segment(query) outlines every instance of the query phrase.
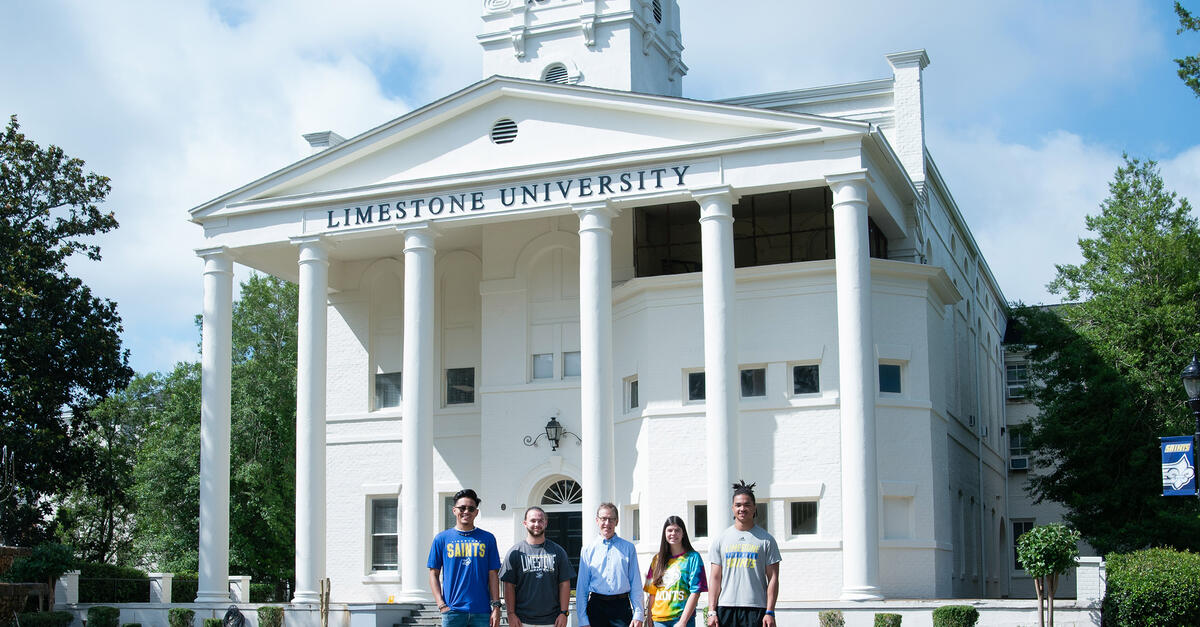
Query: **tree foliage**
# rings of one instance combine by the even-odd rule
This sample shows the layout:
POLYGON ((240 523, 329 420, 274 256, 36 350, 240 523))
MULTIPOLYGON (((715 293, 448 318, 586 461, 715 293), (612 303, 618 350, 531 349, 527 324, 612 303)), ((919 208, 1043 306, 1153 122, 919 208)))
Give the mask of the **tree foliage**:
MULTIPOLYGON (((1191 55, 1175 60, 1179 67, 1178 75, 1192 91, 1200 98, 1200 55, 1191 55)), ((1179 19, 1179 27, 1176 34, 1181 34, 1187 31, 1200 32, 1200 18, 1193 17, 1191 13, 1183 7, 1180 2, 1176 1, 1173 6, 1179 19)))
POLYGON ((93 427, 87 411, 110 392, 125 386, 132 374, 119 338, 120 320, 114 302, 94 297, 88 287, 67 272, 67 261, 76 254, 99 261, 99 247, 86 239, 118 227, 113 212, 101 212, 99 205, 111 190, 108 178, 84 171, 84 163, 55 146, 42 148, 22 134, 14 115, 0 137, 0 441, 16 452, 17 496, 0 517, 0 534, 10 542, 33 543, 49 535, 47 520, 53 495, 64 493, 91 461, 89 451, 80 440, 93 427))
POLYGON ((1017 547, 1017 555, 1022 567, 1033 580, 1038 601, 1039 625, 1043 625, 1043 600, 1049 599, 1049 624, 1053 626, 1053 603, 1059 576, 1075 566, 1079 554, 1078 543, 1081 535, 1076 531, 1060 523, 1051 524, 1034 527, 1020 536, 1017 547))
POLYGON ((1080 265, 1061 265, 1050 289, 1080 302, 1048 310, 1025 307, 1014 310, 1013 323, 1031 357, 1032 397, 1040 411, 1033 423, 1031 446, 1038 472, 1029 479, 1032 495, 1064 504, 1067 521, 1101 552, 1124 551, 1155 545, 1200 548, 1200 519, 1195 499, 1162 498, 1158 436, 1193 432, 1178 374, 1200 342, 1200 232, 1187 201, 1166 190, 1154 163, 1127 158, 1109 185, 1110 193, 1097 214, 1086 219, 1091 236, 1078 241, 1084 260, 1080 265))
MULTIPOLYGON (((233 314, 233 337, 230 547, 230 571, 251 576, 257 581, 276 582, 294 577, 294 484, 297 288, 276 278, 254 275, 243 286, 233 314)), ((153 375, 148 385, 158 400, 155 410, 147 414, 144 440, 134 470, 139 550, 160 568, 178 571, 197 570, 199 495, 200 410, 200 369, 197 363, 185 363, 166 375, 153 375)))

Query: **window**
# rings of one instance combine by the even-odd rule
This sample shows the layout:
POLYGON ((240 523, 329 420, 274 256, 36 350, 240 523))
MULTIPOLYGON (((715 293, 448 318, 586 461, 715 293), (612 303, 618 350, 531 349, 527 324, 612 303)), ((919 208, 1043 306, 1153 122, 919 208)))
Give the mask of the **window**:
POLYGON ((630 539, 634 542, 640 541, 640 508, 632 506, 630 514, 631 525, 630 534, 630 539))
POLYGON ((473 404, 475 400, 475 385, 474 368, 448 368, 446 372, 446 405, 463 404, 473 404))
POLYGON ((378 498, 371 500, 371 532, 372 538, 371 571, 393 571, 398 570, 398 503, 396 498, 378 498))
POLYGON ((819 375, 819 365, 814 364, 810 365, 799 365, 793 366, 793 394, 797 395, 804 394, 815 394, 820 392, 819 375))
POLYGON ((901 381, 901 366, 896 364, 879 364, 879 391, 882 393, 891 393, 898 394, 902 392, 901 381))
POLYGON ((1026 425, 1015 426, 1009 429, 1010 449, 1010 457, 1028 456, 1029 452, 1028 450, 1029 440, 1029 433, 1026 425))
POLYGON ((625 380, 625 409, 632 410, 639 407, 639 383, 636 376, 625 380))
POLYGON ((541 354, 536 354, 532 356, 532 379, 548 379, 553 378, 553 354, 549 353, 543 353, 541 354))
POLYGON ((578 351, 572 351, 563 353, 563 366, 564 370, 563 377, 577 377, 581 376, 581 353, 578 351))
POLYGON ((687 400, 692 401, 705 400, 705 376, 703 371, 687 372, 687 400))
POLYGON ((375 409, 399 407, 401 403, 402 375, 400 372, 392 372, 388 373, 376 373, 374 382, 375 388, 375 409))
POLYGON ((740 370, 741 386, 741 395, 743 398, 754 397, 762 397, 766 396, 766 387, 765 382, 766 368, 749 368, 740 370))
POLYGON ((790 531, 791 535, 813 535, 817 533, 817 523, 818 503, 815 501, 794 501, 789 504, 790 514, 790 531))
POLYGON ((692 504, 692 517, 693 537, 699 538, 708 536, 707 504, 692 504))
POLYGON ((768 500, 758 499, 756 502, 756 513, 755 522, 757 526, 769 531, 769 523, 770 503, 768 500))
POLYGON ((1027 520, 1019 521, 1015 520, 1012 522, 1013 528, 1013 532, 1012 536, 1014 560, 1014 569, 1018 570, 1022 570, 1017 550, 1018 542, 1021 536, 1026 532, 1030 531, 1034 526, 1034 520, 1027 520))
POLYGON ((453 511, 455 501, 454 498, 453 493, 443 495, 443 529, 449 529, 456 526, 456 518, 453 511))
POLYGON ((578 483, 572 480, 566 479, 555 482, 546 488, 539 504, 544 505, 557 505, 578 504, 582 504, 582 490, 578 483))
POLYGON ((1025 399, 1026 394, 1025 390, 1029 383, 1027 364, 1021 363, 1019 364, 1010 364, 1006 365, 1006 374, 1007 398, 1011 400, 1025 399))

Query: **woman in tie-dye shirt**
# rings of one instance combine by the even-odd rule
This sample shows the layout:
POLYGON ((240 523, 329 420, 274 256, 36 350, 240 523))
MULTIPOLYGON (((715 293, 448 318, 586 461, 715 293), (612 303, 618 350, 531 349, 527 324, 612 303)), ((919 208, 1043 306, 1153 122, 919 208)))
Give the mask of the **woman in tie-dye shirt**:
POLYGON ((654 557, 647 575, 644 589, 647 594, 646 607, 650 608, 650 617, 655 627, 695 627, 695 612, 700 593, 708 590, 702 556, 692 548, 684 521, 676 516, 669 516, 664 524, 659 551, 654 557))

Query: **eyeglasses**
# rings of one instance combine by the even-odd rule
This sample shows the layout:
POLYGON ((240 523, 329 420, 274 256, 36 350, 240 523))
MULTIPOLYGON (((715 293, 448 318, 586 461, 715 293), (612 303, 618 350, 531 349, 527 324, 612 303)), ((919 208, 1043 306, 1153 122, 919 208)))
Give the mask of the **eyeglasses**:
POLYGON ((615 517, 597 517, 598 520, 604 522, 616 522, 618 519, 615 517))
POLYGON ((454 509, 460 512, 469 513, 476 512, 478 508, 474 506, 455 506, 454 509))

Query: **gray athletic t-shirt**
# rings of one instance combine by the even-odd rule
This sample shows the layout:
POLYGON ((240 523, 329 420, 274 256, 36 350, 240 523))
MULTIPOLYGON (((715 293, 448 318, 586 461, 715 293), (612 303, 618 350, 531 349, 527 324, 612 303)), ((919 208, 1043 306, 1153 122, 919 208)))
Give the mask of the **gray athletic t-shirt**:
POLYGON ((767 604, 766 593, 767 583, 766 566, 782 561, 776 540, 758 525, 747 531, 741 531, 732 525, 712 541, 709 553, 709 562, 722 566, 719 606, 765 608, 767 604))
MULTIPOLYGON (((559 596, 559 584, 574 577, 575 572, 564 549, 547 538, 542 545, 533 545, 523 540, 511 548, 502 563, 500 577, 501 582, 514 584, 516 589, 515 611, 522 622, 533 624, 553 624, 560 613, 559 596)), ((509 604, 513 603, 513 599, 506 599, 509 604)))

